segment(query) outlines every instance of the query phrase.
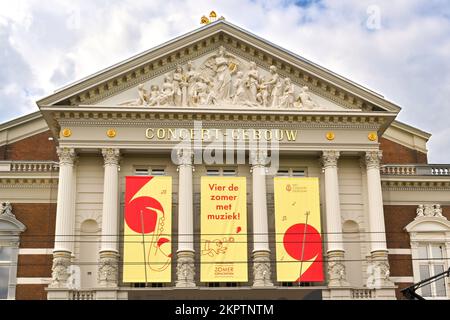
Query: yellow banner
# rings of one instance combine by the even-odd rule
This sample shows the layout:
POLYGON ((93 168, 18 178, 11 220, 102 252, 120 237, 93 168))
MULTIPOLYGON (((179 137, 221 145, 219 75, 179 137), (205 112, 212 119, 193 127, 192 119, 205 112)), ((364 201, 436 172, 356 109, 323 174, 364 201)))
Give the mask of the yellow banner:
POLYGON ((320 211, 319 184, 318 178, 299 178, 277 177, 274 180, 274 195, 276 234, 276 238, 277 280, 283 282, 318 282, 323 281, 322 252, 321 226, 320 211))
POLYGON ((201 177, 201 282, 248 282, 247 256, 247 242, 246 177, 201 177))
POLYGON ((152 177, 147 176, 143 177, 126 177, 124 233, 124 249, 123 282, 149 283, 171 282, 171 244, 172 190, 172 178, 168 176, 162 176, 152 177))

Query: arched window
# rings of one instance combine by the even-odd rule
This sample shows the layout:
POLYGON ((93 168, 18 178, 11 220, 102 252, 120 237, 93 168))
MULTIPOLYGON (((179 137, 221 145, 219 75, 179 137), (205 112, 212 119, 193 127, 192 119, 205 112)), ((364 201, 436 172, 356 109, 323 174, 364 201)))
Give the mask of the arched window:
POLYGON ((80 232, 80 252, 79 259, 80 263, 81 289, 88 289, 96 287, 97 283, 97 273, 98 265, 97 267, 98 254, 100 246, 100 230, 97 222, 93 219, 89 219, 84 221, 81 225, 80 232))
POLYGON ((18 221, 12 211, 12 205, 8 202, 2 202, 0 208, 0 300, 9 299, 15 299, 18 253, 19 249, 20 235, 27 228, 19 221, 18 221))

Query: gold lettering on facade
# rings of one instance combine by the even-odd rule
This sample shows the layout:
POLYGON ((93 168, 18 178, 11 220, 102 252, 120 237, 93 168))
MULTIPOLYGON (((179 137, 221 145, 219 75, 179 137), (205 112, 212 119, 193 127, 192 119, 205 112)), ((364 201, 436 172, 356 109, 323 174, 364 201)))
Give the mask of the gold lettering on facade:
POLYGON ((234 141, 242 139, 246 141, 251 140, 264 140, 269 141, 274 140, 281 141, 285 140, 290 141, 297 141, 298 134, 298 130, 268 129, 209 129, 192 129, 182 128, 178 129, 170 128, 147 128, 145 132, 145 137, 150 140, 156 139, 161 140, 166 140, 164 139, 173 140, 200 139, 204 141, 208 141, 212 139, 216 140, 223 136, 224 138, 228 136, 234 141))

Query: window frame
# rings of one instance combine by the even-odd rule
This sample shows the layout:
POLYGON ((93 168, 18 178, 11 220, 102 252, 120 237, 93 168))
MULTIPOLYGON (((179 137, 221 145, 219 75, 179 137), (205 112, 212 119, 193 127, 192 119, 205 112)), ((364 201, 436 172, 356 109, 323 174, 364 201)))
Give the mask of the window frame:
POLYGON ((10 267, 9 271, 8 288, 7 299, 0 299, 0 300, 15 300, 16 295, 17 277, 17 266, 19 251, 20 237, 21 233, 25 231, 26 227, 18 220, 12 215, 3 214, 0 211, 0 247, 7 247, 11 248, 11 256, 7 263, 2 263, 2 265, 7 265, 8 263, 10 267))
MULTIPOLYGON (((450 222, 445 217, 427 216, 417 216, 414 220, 405 227, 405 229, 409 234, 410 238, 412 263, 413 269, 413 275, 414 283, 417 283, 421 281, 420 272, 420 265, 425 261, 420 259, 419 249, 420 245, 443 245, 443 256, 442 260, 444 265, 444 271, 448 270, 450 263, 450 222)), ((449 276, 444 278, 446 292, 446 296, 433 297, 423 297, 428 300, 446 300, 450 299, 450 280, 449 276)), ((422 290, 420 287, 417 292, 422 296, 422 290)), ((435 291, 435 286, 432 285, 432 296, 435 291)), ((430 278, 434 273, 434 269, 432 274, 430 271, 430 278)))

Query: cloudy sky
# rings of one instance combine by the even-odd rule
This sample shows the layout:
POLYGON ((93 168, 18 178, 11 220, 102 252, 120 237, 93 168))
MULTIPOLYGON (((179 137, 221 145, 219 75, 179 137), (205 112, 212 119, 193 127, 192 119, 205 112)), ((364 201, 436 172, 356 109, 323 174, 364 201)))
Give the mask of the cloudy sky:
POLYGON ((384 95, 388 99, 400 105, 403 109, 397 119, 434 134, 428 146, 430 163, 450 163, 450 0, 300 0, 296 1, 232 0, 223 1, 173 0, 16 0, 0 2, 0 123, 37 110, 35 101, 51 93, 56 89, 166 41, 200 27, 200 17, 213 9, 232 23, 384 95))

